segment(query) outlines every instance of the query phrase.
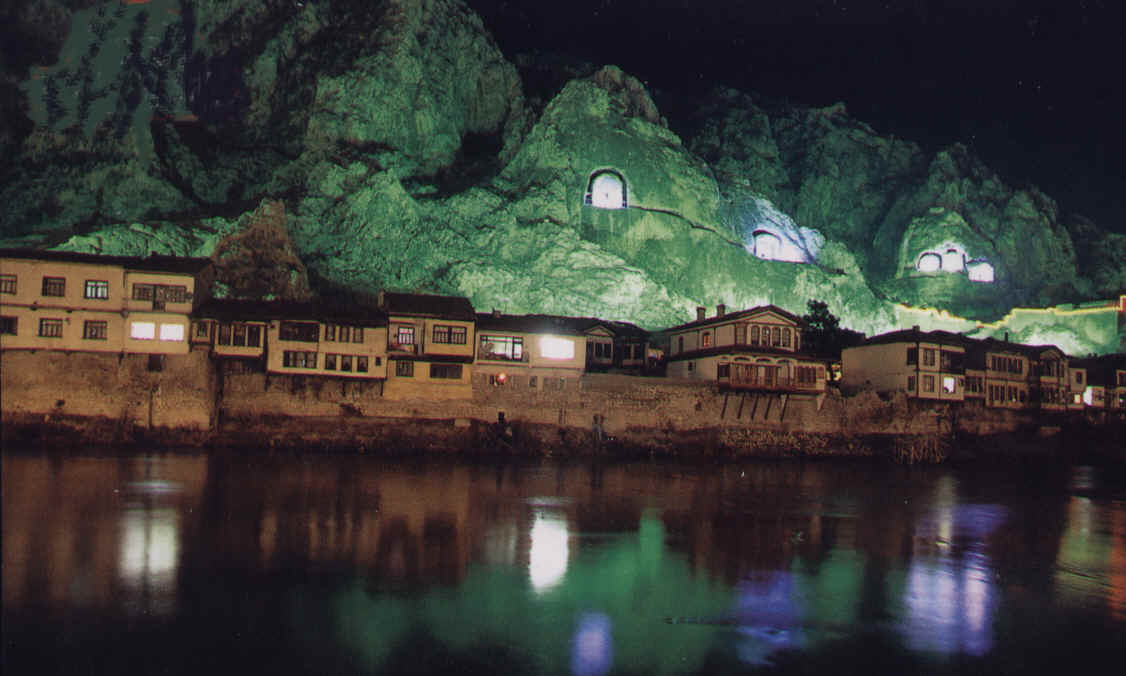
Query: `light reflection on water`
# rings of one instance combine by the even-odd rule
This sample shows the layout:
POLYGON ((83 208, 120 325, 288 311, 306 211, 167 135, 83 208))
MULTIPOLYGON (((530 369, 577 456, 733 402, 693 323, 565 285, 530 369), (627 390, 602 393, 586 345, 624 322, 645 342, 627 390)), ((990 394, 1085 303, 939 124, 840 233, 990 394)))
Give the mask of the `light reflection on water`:
MULTIPOLYGON (((43 635, 17 632, 12 655, 56 660, 60 668, 105 643, 126 662, 149 648, 120 642, 123 628, 171 620, 178 629, 153 644, 147 661, 157 671, 192 674, 209 667, 207 652, 174 647, 230 640, 256 671, 299 672, 314 655, 322 672, 441 671, 450 664, 479 665, 468 671, 599 675, 618 670, 668 673, 727 671, 816 660, 835 665, 870 643, 892 671, 912 671, 932 655, 1018 664, 1029 650, 1066 655, 1068 639, 1039 627, 1072 625, 1121 631, 1126 620, 1126 507, 1115 475, 1098 468, 1024 473, 891 468, 823 463, 760 463, 736 468, 671 465, 403 465, 347 456, 250 458, 187 456, 53 458, 3 455, 3 591, 5 626, 42 626, 43 635), (79 626, 92 643, 60 651, 48 647, 61 627, 79 626)), ((103 672, 121 665, 106 657, 103 672)))

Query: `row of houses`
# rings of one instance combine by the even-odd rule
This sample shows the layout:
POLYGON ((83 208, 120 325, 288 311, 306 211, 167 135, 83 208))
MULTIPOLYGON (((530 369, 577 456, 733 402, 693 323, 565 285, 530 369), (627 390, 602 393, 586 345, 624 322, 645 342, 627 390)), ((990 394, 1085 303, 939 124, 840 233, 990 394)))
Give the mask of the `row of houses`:
MULTIPOLYGON (((213 271, 209 259, 161 257, 112 257, 77 253, 0 249, 0 350, 53 350, 148 355, 151 370, 161 370, 165 357, 206 350, 222 373, 253 371, 276 375, 357 381, 376 385, 387 399, 451 399, 472 397, 473 384, 541 391, 574 389, 584 372, 614 371, 712 383, 724 389, 804 396, 822 396, 831 377, 830 363, 805 351, 802 319, 773 305, 731 312, 721 304, 710 317, 701 306, 694 321, 652 333, 626 322, 580 317, 478 313, 465 297, 385 292, 376 297, 314 302, 252 301, 211 298, 213 271)), ((905 393, 910 397, 948 401, 981 401, 986 407, 1064 409, 1098 406, 1126 409, 1126 355, 1074 360, 1052 346, 1029 346, 915 329, 880 335, 842 353, 843 388, 905 393)))

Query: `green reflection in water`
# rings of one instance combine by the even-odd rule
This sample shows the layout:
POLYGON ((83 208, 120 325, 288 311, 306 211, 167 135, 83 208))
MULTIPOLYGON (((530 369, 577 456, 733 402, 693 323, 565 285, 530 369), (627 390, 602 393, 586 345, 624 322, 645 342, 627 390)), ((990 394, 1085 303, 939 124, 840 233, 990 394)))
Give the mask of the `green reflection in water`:
POLYGON ((649 513, 641 518, 639 531, 579 548, 558 585, 540 594, 534 590, 524 570, 473 565, 457 589, 434 589, 417 598, 370 593, 361 581, 335 595, 332 610, 336 623, 337 639, 365 670, 379 670, 399 644, 412 636, 427 635, 457 654, 486 645, 502 645, 538 670, 563 674, 570 669, 572 636, 582 615, 594 611, 609 618, 615 664, 627 664, 633 671, 658 674, 698 670, 724 627, 667 623, 667 617, 712 617, 724 615, 732 606, 732 588, 703 574, 694 574, 682 557, 669 552, 664 546, 665 528, 659 519, 649 513))

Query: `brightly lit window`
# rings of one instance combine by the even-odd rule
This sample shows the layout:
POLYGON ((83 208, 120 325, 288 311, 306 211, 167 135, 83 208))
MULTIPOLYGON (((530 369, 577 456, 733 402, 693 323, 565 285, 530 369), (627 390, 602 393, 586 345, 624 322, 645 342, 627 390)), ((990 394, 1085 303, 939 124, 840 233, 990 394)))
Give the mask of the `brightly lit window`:
POLYGON ((131 323, 130 334, 130 338, 138 340, 151 340, 155 338, 156 326, 154 322, 138 322, 131 323))
POLYGON ((184 341, 184 326, 180 324, 161 324, 160 329, 160 341, 184 341))
POLYGON ((956 382, 954 377, 945 376, 943 379, 942 385, 944 393, 951 394, 955 393, 956 387, 956 382))
POLYGON ((574 342, 568 339, 552 336, 543 336, 540 341, 541 356, 547 359, 566 360, 574 359, 574 342))

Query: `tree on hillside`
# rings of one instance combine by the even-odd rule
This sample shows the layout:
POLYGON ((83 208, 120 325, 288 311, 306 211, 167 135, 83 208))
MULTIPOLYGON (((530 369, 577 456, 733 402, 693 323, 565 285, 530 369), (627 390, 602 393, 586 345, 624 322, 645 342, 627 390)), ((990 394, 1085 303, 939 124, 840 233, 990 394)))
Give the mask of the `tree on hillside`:
POLYGON ((840 327, 838 318, 830 312, 826 302, 810 299, 807 303, 808 312, 801 317, 807 325, 803 335, 803 350, 818 356, 833 359, 839 359, 843 349, 860 343, 865 338, 863 334, 840 327))

